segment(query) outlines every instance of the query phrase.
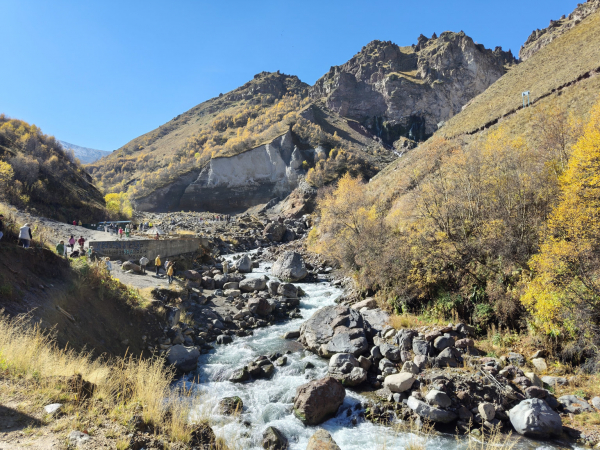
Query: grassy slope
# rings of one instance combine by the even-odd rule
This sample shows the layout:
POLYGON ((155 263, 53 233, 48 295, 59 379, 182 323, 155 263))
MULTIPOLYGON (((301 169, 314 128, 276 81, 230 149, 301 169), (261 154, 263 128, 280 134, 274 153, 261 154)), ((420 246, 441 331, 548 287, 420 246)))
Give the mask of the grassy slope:
POLYGON ((521 93, 529 90, 534 101, 560 87, 577 79, 581 76, 600 67, 600 14, 596 13, 588 17, 577 26, 539 51, 530 59, 516 66, 475 99, 460 113, 450 119, 438 134, 447 137, 454 137, 458 135, 475 131, 487 123, 498 119, 520 107, 522 103, 521 93))
POLYGON ((511 70, 483 93, 477 97, 461 112, 448 121, 446 125, 429 140, 385 168, 371 181, 370 186, 384 198, 395 201, 394 210, 402 211, 403 215, 410 216, 411 207, 402 196, 411 189, 414 178, 424 177, 436 167, 436 161, 428 156, 436 137, 449 139, 458 145, 475 145, 497 127, 497 124, 472 135, 465 134, 484 127, 487 123, 520 106, 522 89, 530 88, 535 98, 541 97, 536 92, 544 93, 555 92, 534 103, 533 107, 518 110, 500 121, 514 136, 523 136, 535 145, 535 135, 531 129, 530 119, 537 109, 554 102, 565 107, 576 116, 584 116, 595 102, 600 92, 600 76, 586 78, 559 90, 560 86, 577 79, 583 74, 600 66, 600 17, 600 13, 596 13, 571 30, 542 49, 531 58, 511 70))
POLYGON ((82 262, 78 263, 78 267, 70 266, 66 261, 47 249, 39 248, 25 250, 12 242, 4 239, 0 245, 0 308, 12 316, 27 313, 31 314, 32 322, 39 322, 44 329, 55 329, 57 343, 62 347, 68 346, 77 350, 89 349, 94 350, 94 354, 123 355, 127 352, 139 355, 143 353, 145 347, 141 336, 158 330, 155 317, 142 308, 136 308, 113 295, 108 294, 95 268, 89 268, 82 262), (64 314, 61 309, 69 314, 64 314))

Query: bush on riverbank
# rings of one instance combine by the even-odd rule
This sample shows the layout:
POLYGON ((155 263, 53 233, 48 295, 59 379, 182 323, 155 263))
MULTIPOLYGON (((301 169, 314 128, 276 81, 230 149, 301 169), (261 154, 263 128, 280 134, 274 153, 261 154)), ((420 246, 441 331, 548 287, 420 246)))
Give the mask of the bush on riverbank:
POLYGON ((382 185, 375 179, 367 185, 349 176, 342 178, 336 188, 322 193, 318 202, 321 220, 309 236, 309 248, 338 263, 345 272, 352 275, 361 289, 377 297, 382 305, 398 313, 422 314, 426 319, 467 320, 482 334, 493 325, 524 331, 529 328, 538 330, 562 349, 561 360, 577 364, 587 360, 586 371, 598 371, 596 356, 600 334, 600 311, 597 282, 600 266, 598 257, 596 174, 600 169, 594 150, 600 145, 600 101, 591 112, 592 118, 583 135, 579 118, 571 117, 556 104, 541 108, 531 116, 536 140, 529 140, 500 125, 488 133, 485 138, 467 145, 435 137, 418 148, 419 158, 399 179, 398 186, 382 185), (582 222, 582 210, 591 218, 582 222), (574 158, 570 153, 576 142, 574 158))

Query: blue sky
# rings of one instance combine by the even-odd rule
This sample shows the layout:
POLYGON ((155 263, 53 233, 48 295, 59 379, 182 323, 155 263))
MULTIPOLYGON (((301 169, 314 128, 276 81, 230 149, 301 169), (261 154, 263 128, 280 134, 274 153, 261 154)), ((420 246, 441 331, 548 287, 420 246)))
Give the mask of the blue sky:
POLYGON ((572 12, 578 0, 506 0, 499 2, 462 0, 396 1, 337 0, 303 1, 138 1, 85 1, 0 0, 0 16, 2 25, 0 59, 0 112, 39 125, 45 133, 78 145, 105 150, 114 150, 203 101, 238 87, 263 70, 297 75, 311 85, 333 65, 343 64, 372 39, 390 40, 400 45, 415 44, 419 35, 463 30, 476 41, 492 48, 499 45, 516 53, 533 29, 546 27, 550 20, 572 12))

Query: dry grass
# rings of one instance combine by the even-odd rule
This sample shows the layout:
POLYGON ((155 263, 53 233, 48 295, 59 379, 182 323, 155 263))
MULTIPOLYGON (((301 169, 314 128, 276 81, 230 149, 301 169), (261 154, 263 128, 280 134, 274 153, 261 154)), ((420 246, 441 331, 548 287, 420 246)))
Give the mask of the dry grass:
POLYGON ((30 326, 27 315, 12 319, 0 314, 0 377, 3 381, 0 385, 0 397, 18 404, 25 414, 38 415, 43 406, 52 403, 64 403, 64 414, 73 417, 72 422, 52 428, 54 432, 63 432, 73 428, 82 430, 93 428, 107 419, 126 427, 134 416, 140 416, 145 424, 169 441, 185 443, 190 441, 194 425, 189 420, 191 411, 197 408, 202 399, 194 395, 190 390, 172 389, 173 371, 166 367, 161 358, 141 359, 129 357, 108 360, 98 359, 94 360, 87 354, 58 348, 50 335, 37 326, 30 326), (90 398, 83 398, 68 389, 66 378, 78 374, 96 386, 90 398))
POLYGON ((513 68, 483 93, 474 99, 466 109, 449 120, 442 130, 443 135, 450 137, 471 131, 521 106, 522 102, 521 93, 529 90, 534 100, 556 88, 576 79, 581 75, 600 67, 600 47, 596 43, 600 41, 600 13, 595 13, 583 21, 577 26, 552 42, 529 59, 513 68))
POLYGON ((472 430, 465 436, 456 436, 457 445, 459 449, 464 450, 512 450, 518 445, 520 438, 516 438, 512 437, 512 432, 507 434, 502 434, 500 425, 490 430, 482 426, 481 429, 472 430))

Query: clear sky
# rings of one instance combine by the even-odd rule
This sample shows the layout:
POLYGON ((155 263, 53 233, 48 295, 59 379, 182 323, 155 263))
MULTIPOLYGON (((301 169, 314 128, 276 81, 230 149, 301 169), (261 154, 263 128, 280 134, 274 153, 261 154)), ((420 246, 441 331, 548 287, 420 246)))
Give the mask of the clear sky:
POLYGON ((41 0, 0 0, 0 112, 40 126, 45 133, 77 145, 104 150, 114 150, 136 137, 153 129, 201 102, 242 85, 258 72, 280 70, 285 73, 298 75, 302 81, 312 84, 333 65, 343 64, 371 40, 390 40, 400 45, 415 44, 419 35, 463 30, 476 41, 490 48, 500 45, 516 54, 533 29, 546 27, 550 20, 572 12, 578 0, 507 0, 490 2, 485 0, 378 0, 233 1, 221 0, 116 1, 104 0, 49 1, 41 0))

